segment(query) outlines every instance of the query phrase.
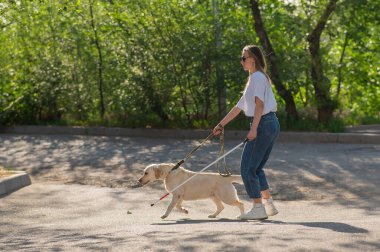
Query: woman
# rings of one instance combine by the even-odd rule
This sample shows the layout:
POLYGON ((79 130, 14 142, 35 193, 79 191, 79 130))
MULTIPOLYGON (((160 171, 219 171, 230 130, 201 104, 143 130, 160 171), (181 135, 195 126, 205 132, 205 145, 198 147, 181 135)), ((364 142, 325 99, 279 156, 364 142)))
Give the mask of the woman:
POLYGON ((276 114, 277 106, 271 85, 271 81, 266 71, 266 63, 262 52, 259 47, 252 45, 244 47, 242 54, 241 63, 244 69, 249 72, 249 78, 241 98, 237 104, 220 122, 213 130, 214 135, 219 135, 223 127, 232 120, 243 110, 246 116, 250 118, 250 129, 247 135, 248 142, 245 144, 241 159, 241 174, 248 196, 252 199, 253 205, 252 209, 246 213, 242 214, 239 218, 244 219, 266 219, 270 216, 276 215, 278 212, 273 203, 273 200, 269 192, 269 186, 263 168, 268 159, 275 141, 279 135, 280 127, 276 114))

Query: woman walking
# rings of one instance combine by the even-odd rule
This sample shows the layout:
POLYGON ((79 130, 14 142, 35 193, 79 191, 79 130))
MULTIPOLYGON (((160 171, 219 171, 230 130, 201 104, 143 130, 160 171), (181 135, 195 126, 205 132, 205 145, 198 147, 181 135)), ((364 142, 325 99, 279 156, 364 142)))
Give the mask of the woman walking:
POLYGON ((264 167, 268 159, 275 141, 279 135, 280 127, 278 120, 275 113, 277 110, 277 104, 272 90, 271 81, 266 71, 266 64, 264 56, 259 47, 254 45, 250 45, 243 48, 241 62, 244 69, 249 72, 249 77, 242 96, 237 104, 220 122, 213 130, 214 135, 219 135, 222 129, 242 111, 250 118, 250 129, 247 135, 248 142, 244 146, 241 161, 241 174, 248 196, 251 198, 253 205, 250 211, 238 217, 242 219, 254 219, 252 220, 265 219, 278 213, 274 205, 269 190, 269 186, 264 171, 264 167))

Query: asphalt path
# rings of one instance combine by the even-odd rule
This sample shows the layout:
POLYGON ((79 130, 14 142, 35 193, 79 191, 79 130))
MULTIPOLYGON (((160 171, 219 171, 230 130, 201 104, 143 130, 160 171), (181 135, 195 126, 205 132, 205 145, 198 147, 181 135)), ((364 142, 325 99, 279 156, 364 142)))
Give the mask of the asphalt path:
MULTIPOLYGON (((0 134, 0 165, 29 172, 33 184, 0 198, 0 251, 86 251, 90 250, 111 251, 323 251, 380 251, 380 245, 380 190, 378 186, 380 163, 380 146, 360 144, 312 144, 278 143, 274 148, 266 169, 276 203, 280 213, 264 221, 240 221, 235 219, 239 210, 229 206, 215 219, 208 219, 207 215, 214 211, 214 204, 208 200, 184 202, 184 206, 190 210, 188 215, 173 211, 165 221, 160 219, 170 200, 170 196, 153 207, 149 206, 165 193, 162 183, 156 182, 145 187, 136 187, 136 180, 142 173, 142 169, 150 163, 177 162, 200 142, 194 140, 76 136, 62 135, 36 136, 0 134)), ((215 159, 218 153, 218 144, 214 141, 201 149, 185 163, 185 167, 195 171, 200 170, 215 159)), ((226 159, 232 172, 238 174, 241 148, 226 159)), ((236 184, 237 190, 247 209, 251 206, 243 187, 236 184)), ((239 144, 238 140, 226 141, 226 151, 239 144)), ((212 166, 210 171, 217 171, 212 166)))

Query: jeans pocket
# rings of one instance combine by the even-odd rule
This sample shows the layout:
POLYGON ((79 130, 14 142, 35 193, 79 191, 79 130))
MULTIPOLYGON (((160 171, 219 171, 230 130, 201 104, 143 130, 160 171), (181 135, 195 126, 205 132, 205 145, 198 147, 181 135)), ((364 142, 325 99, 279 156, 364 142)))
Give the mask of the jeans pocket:
POLYGON ((276 120, 272 119, 273 120, 266 120, 262 122, 260 122, 258 129, 258 134, 262 135, 270 139, 277 137, 279 130, 278 122, 276 120))

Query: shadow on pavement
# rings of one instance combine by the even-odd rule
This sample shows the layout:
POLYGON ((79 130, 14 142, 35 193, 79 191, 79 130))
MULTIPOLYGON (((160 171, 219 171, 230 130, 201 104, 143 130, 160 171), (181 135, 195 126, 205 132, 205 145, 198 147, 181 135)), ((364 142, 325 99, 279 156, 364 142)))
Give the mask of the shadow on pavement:
POLYGON ((298 225, 315 228, 322 228, 337 232, 344 233, 368 233, 369 231, 365 229, 356 227, 348 224, 337 222, 288 222, 268 220, 261 221, 247 220, 222 219, 212 220, 198 220, 190 219, 184 218, 186 219, 181 219, 174 222, 172 221, 168 222, 156 223, 152 223, 151 225, 165 226, 168 225, 189 224, 212 223, 227 223, 234 222, 232 223, 239 222, 250 222, 261 225, 273 224, 284 225, 298 225))

